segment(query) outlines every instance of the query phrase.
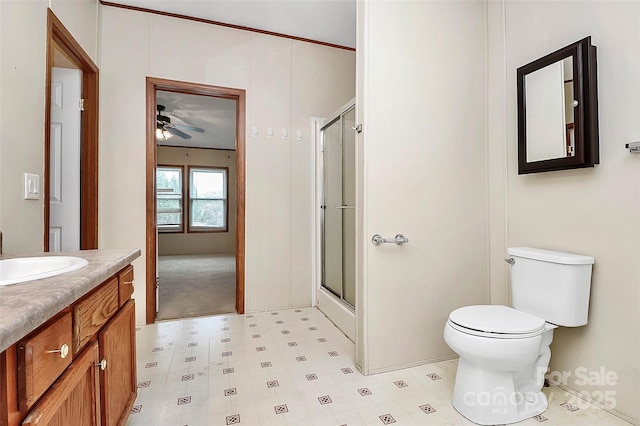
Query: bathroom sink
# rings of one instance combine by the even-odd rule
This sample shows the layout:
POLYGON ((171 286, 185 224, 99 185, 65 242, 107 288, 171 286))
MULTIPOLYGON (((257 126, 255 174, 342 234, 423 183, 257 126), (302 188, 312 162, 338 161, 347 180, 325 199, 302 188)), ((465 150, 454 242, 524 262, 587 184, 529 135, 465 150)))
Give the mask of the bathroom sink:
POLYGON ((0 286, 20 283, 45 278, 54 276, 80 269, 88 264, 87 260, 78 257, 66 256, 43 256, 41 257, 29 257, 5 259, 0 260, 0 286))

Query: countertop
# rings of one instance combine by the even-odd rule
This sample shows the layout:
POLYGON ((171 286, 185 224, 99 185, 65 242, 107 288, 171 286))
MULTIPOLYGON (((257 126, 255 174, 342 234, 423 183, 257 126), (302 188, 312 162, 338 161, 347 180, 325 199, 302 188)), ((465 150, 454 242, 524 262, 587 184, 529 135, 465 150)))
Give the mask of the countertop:
MULTIPOLYGON (((0 352, 5 350, 38 327, 128 265, 141 254, 139 249, 133 250, 88 250, 67 252, 33 254, 18 257, 51 256, 59 255, 80 257, 87 260, 89 264, 78 270, 52 277, 28 282, 0 287, 0 352)), ((4 255, 0 259, 4 259, 18 256, 4 255)))

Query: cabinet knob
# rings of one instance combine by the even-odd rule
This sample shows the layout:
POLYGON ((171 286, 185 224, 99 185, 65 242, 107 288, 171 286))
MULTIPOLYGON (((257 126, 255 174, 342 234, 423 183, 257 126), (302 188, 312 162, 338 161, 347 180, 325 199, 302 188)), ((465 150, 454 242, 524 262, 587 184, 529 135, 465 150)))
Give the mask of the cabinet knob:
POLYGON ((101 369, 103 371, 107 369, 107 360, 103 358, 101 359, 103 360, 96 364, 96 367, 100 367, 100 371, 101 369))
POLYGON ((101 367, 99 368, 103 371, 106 369, 107 365, 107 361, 106 359, 102 359, 99 364, 95 364, 96 367, 101 367))
POLYGON ((128 285, 132 285, 133 287, 133 280, 129 281, 124 281, 123 284, 128 285))
POLYGON ((69 352, 69 346, 65 343, 59 348, 61 349, 53 350, 49 350, 45 352, 48 353, 58 353, 60 354, 60 358, 63 359, 67 357, 69 352))

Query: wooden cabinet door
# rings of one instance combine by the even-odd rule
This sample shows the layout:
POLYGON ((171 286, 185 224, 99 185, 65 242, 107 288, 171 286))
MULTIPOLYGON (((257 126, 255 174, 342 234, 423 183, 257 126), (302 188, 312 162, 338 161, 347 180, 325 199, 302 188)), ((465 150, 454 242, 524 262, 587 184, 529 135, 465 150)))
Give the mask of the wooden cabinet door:
POLYGON ((25 426, 45 425, 52 426, 85 425, 101 425, 100 412, 100 399, 99 380, 96 365, 98 361, 98 344, 94 341, 76 357, 71 365, 63 374, 49 389, 33 408, 21 424, 25 426))
POLYGON ((134 301, 130 300, 124 306, 103 329, 99 334, 100 360, 106 360, 106 368, 100 372, 100 382, 103 426, 121 425, 125 423, 137 395, 137 388, 135 346, 135 306, 134 301))

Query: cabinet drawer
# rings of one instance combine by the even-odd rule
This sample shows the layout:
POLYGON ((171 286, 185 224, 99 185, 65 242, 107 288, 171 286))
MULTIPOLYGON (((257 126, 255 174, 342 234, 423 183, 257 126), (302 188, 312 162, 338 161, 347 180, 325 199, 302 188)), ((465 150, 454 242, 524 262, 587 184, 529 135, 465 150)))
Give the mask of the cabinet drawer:
POLYGON ((76 304, 73 309, 74 321, 74 353, 78 353, 81 349, 111 317, 119 309, 118 296, 118 279, 113 277, 93 292, 76 304))
POLYGON ((71 346, 72 342, 72 320, 70 312, 66 312, 41 328, 36 333, 18 343, 18 389, 20 410, 26 410, 33 405, 36 401, 72 362, 71 346))
POLYGON ((95 366, 98 362, 98 343, 94 341, 88 345, 86 349, 76 356, 73 363, 38 402, 24 420, 21 426, 68 426, 73 425, 90 426, 100 425, 99 386, 98 370, 95 366))
POLYGON ((118 273, 119 291, 119 306, 122 307, 131 297, 133 293, 134 289, 133 283, 134 277, 134 271, 133 266, 130 265, 118 273))

